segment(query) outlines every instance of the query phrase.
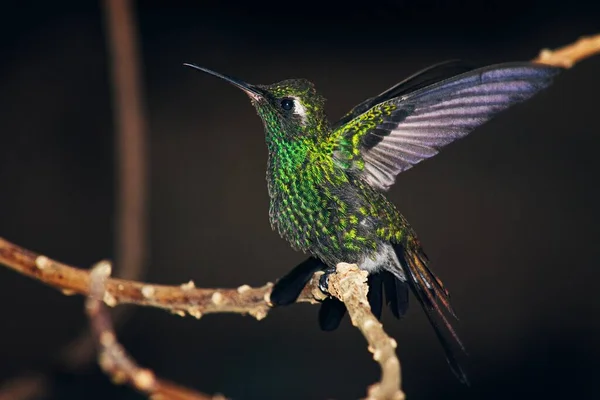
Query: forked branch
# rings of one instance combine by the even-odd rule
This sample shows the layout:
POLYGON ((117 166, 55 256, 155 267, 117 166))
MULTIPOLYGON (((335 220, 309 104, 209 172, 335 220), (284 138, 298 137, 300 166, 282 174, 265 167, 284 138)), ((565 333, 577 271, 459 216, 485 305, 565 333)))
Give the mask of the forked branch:
MULTIPOLYGON (((269 300, 272 284, 268 283, 256 289, 245 285, 235 289, 197 289, 192 282, 177 286, 158 285, 110 278, 110 265, 105 262, 100 263, 91 272, 73 267, 28 250, 0 238, 0 262, 21 273, 41 281, 68 294, 81 294, 89 297, 87 309, 101 350, 101 365, 114 376, 121 377, 139 390, 155 394, 158 380, 148 371, 137 366, 126 354, 124 350, 117 342, 109 320, 99 299, 109 306, 126 303, 162 308, 183 316, 187 313, 197 318, 206 313, 228 312, 249 314, 258 319, 264 318, 270 309, 269 300)), ((380 364, 382 371, 382 381, 372 387, 368 399, 405 399, 400 389, 400 364, 395 354, 395 341, 386 335, 381 324, 371 313, 367 297, 366 273, 349 264, 339 264, 339 272, 329 278, 330 293, 345 303, 352 321, 365 336, 376 361, 380 364)), ((318 287, 319 274, 316 274, 307 285, 299 298, 299 302, 317 303, 327 297, 318 287)), ((178 387, 161 381, 161 391, 169 387, 177 393, 178 387)), ((190 397, 190 399, 204 399, 208 397, 190 397)), ((169 397, 177 400, 182 397, 169 397)))
POLYGON ((109 262, 103 261, 96 264, 89 275, 90 283, 90 293, 86 302, 86 309, 97 345, 99 354, 98 358, 100 367, 112 378, 115 383, 127 383, 142 392, 146 393, 156 400, 226 400, 222 395, 211 396, 189 390, 156 377, 152 371, 141 367, 128 355, 126 351, 118 341, 110 318, 104 302, 106 295, 106 284, 111 272, 111 266, 109 262))

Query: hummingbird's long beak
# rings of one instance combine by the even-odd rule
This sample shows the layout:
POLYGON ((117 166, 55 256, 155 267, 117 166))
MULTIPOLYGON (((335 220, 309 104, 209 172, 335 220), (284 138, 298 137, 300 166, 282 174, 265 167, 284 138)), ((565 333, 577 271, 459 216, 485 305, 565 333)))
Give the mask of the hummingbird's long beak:
POLYGON ((183 65, 212 75, 222 79, 241 89, 253 99, 258 100, 265 97, 260 89, 252 85, 238 79, 224 75, 203 67, 188 63, 184 63, 183 65))

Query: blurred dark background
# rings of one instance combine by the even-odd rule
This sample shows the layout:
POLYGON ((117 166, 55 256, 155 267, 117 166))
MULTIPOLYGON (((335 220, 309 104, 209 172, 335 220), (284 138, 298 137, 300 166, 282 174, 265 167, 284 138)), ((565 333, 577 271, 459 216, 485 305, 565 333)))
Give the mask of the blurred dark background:
MULTIPOLYGON (((543 48, 564 46, 585 34, 600 33, 599 2, 440 0, 349 3, 306 1, 255 2, 145 1, 136 3, 149 129, 149 262, 144 280, 174 285, 193 279, 199 287, 256 285, 275 280, 304 258, 270 230, 265 179, 266 153, 262 125, 245 95, 217 79, 183 68, 182 62, 193 62, 257 83, 269 83, 291 77, 308 77, 326 97, 329 118, 336 119, 355 104, 432 63, 458 57, 482 64, 531 59, 543 48)), ((470 353, 467 365, 473 387, 461 387, 448 369, 442 351, 421 310, 415 305, 401 323, 385 314, 385 327, 397 340, 408 398, 428 399, 574 398, 597 398, 600 394, 600 299, 597 295, 600 249, 598 178, 600 59, 597 55, 563 74, 550 89, 505 113, 439 155, 402 175, 389 195, 418 231, 435 270, 449 287, 461 320, 457 327, 470 353)), ((114 130, 109 63, 101 4, 96 2, 7 2, 0 13, 0 236, 51 257, 83 267, 114 255, 114 130)), ((159 310, 138 308, 119 329, 119 338, 140 363, 166 378, 206 392, 221 392, 236 399, 348 399, 360 397, 379 374, 361 335, 345 320, 338 332, 322 333, 316 323, 317 307, 298 305, 275 310, 263 321, 232 315, 180 318, 159 310)), ((43 371, 56 383, 48 399, 142 399, 129 388, 113 386, 94 364, 77 372, 64 371, 49 360, 86 325, 82 297, 69 297, 0 267, 0 383, 28 371, 43 371)))

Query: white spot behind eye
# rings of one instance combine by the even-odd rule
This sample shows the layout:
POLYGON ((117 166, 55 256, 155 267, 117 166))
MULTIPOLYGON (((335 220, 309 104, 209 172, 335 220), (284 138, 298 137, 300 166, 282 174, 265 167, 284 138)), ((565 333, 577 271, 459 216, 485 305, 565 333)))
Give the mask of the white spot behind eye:
POLYGON ((294 105, 293 112, 300 117, 303 125, 306 125, 307 121, 307 110, 298 97, 292 97, 294 101, 294 105))

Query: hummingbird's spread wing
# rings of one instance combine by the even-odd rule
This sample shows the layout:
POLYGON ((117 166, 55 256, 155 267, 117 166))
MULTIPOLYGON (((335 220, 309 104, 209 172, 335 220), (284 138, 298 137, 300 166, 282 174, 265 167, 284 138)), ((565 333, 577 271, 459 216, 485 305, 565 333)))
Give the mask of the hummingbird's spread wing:
POLYGON ((397 174, 438 153, 441 148, 454 141, 465 136, 477 127, 489 120, 499 112, 534 95, 538 91, 550 85, 553 77, 563 69, 533 63, 524 62, 500 64, 472 70, 424 87, 417 85, 418 89, 405 93, 401 83, 379 96, 388 97, 393 93, 404 93, 378 103, 359 114, 333 131, 331 138, 335 143, 334 157, 349 170, 357 172, 372 186, 381 190, 388 190, 394 182, 397 174))
POLYGON ((414 74, 374 97, 366 100, 357 105, 333 125, 334 130, 378 104, 391 99, 408 93, 469 71, 475 68, 459 60, 449 60, 433 65, 414 74))

